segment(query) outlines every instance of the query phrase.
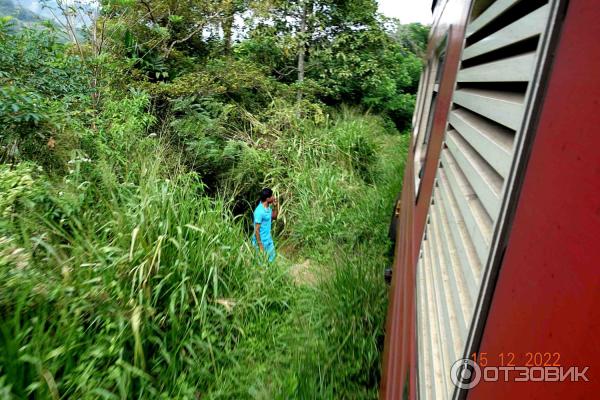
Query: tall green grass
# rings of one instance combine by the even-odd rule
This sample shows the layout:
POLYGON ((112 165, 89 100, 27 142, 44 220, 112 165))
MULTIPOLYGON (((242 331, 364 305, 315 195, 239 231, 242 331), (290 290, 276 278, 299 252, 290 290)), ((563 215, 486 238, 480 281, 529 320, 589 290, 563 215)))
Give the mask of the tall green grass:
POLYGON ((387 218, 401 179, 405 137, 384 132, 379 118, 347 110, 320 124, 304 123, 271 141, 267 147, 248 147, 226 178, 220 197, 208 196, 197 174, 188 172, 179 161, 176 150, 147 134, 152 121, 143 111, 147 105, 143 98, 133 98, 106 108, 111 123, 100 127, 102 142, 90 161, 83 154, 73 155, 70 174, 62 181, 48 179, 34 165, 4 166, 0 171, 0 188, 13 196, 0 204, 0 393, 4 398, 165 399, 224 398, 376 398, 386 301, 383 270, 387 264, 387 218), (276 225, 280 259, 273 267, 262 267, 245 228, 244 217, 232 215, 233 187, 246 184, 246 169, 255 168, 255 158, 268 157, 263 184, 271 184, 282 197, 282 221, 276 225), (288 273, 291 265, 308 259, 317 283, 296 283, 288 273))

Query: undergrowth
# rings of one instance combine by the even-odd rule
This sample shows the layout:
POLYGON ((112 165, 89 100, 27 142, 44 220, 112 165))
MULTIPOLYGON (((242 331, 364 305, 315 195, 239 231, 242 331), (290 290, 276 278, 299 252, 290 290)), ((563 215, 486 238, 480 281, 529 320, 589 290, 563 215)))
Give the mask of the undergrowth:
POLYGON ((1 211, 0 246, 0 390, 4 398, 165 398, 376 398, 387 294, 382 272, 387 263, 386 220, 402 176, 402 154, 406 149, 406 137, 385 132, 378 117, 359 114, 348 109, 333 114, 328 121, 305 123, 295 134, 281 135, 267 148, 248 146, 228 173, 220 194, 209 196, 200 177, 189 170, 162 136, 148 134, 154 120, 144 114, 148 104, 142 94, 133 95, 105 111, 128 109, 113 116, 109 125, 98 127, 103 133, 94 159, 75 152, 62 179, 52 179, 33 163, 0 166, 1 211), (264 167, 265 178, 282 198, 282 219, 276 225, 280 258, 273 267, 263 268, 248 241, 244 215, 232 214, 236 182, 244 185, 243 170, 264 167), (295 283, 288 272, 292 264, 308 259, 318 280, 316 284, 295 283), (265 157, 265 165, 257 164, 254 157, 265 157))
MULTIPOLYGON (((388 219, 401 182, 408 138, 395 129, 408 121, 396 113, 409 113, 414 96, 407 91, 418 81, 419 60, 390 48, 378 58, 385 74, 373 74, 371 56, 363 58, 369 69, 331 63, 322 78, 339 89, 339 94, 306 83, 298 97, 298 87, 243 55, 255 39, 237 45, 232 54, 202 62, 191 50, 173 77, 157 62, 156 69, 119 52, 118 33, 113 32, 111 52, 90 56, 88 43, 79 50, 54 38, 51 27, 13 31, 8 18, 0 18, 0 399, 370 399, 378 396, 387 292, 382 270, 389 264, 388 219), (250 244, 251 211, 263 186, 271 186, 281 202, 281 214, 273 227, 278 254, 277 263, 268 267, 250 244), (368 82, 347 78, 357 71, 371 76, 368 82), (398 74, 409 65, 410 74, 398 74), (344 93, 353 94, 330 103, 344 93)), ((171 62, 182 56, 181 49, 173 49, 171 62)), ((125 2, 123 7, 138 7, 138 2, 125 2)), ((141 22, 143 32, 152 24, 141 22)), ((389 43, 381 34, 374 39, 389 43)))

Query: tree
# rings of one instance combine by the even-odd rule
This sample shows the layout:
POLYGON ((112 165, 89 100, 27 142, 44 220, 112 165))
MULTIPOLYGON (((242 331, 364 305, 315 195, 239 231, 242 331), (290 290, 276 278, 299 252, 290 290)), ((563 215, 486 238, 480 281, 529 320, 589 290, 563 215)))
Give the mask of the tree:
POLYGON ((359 31, 377 24, 376 16, 377 4, 374 0, 301 0, 283 1, 274 0, 261 3, 260 12, 256 13, 255 20, 258 20, 258 27, 269 24, 275 27, 273 35, 286 37, 296 45, 296 81, 299 87, 298 94, 298 99, 302 98, 302 85, 307 74, 307 70, 313 67, 309 59, 311 53, 330 46, 339 35, 359 31))
POLYGON ((222 8, 221 25, 223 33, 224 49, 224 53, 229 55, 231 52, 233 41, 234 24, 236 16, 241 14, 249 8, 248 0, 222 0, 222 8))
POLYGON ((428 41, 429 31, 429 27, 423 25, 419 23, 401 24, 399 20, 394 20, 394 30, 391 34, 392 38, 403 47, 416 55, 421 57, 425 54, 428 41))

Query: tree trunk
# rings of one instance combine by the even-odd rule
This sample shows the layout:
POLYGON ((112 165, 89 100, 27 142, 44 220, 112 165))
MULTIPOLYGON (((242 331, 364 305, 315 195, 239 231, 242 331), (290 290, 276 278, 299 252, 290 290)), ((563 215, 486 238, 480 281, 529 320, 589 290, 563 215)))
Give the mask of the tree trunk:
MULTIPOLYGON (((307 21, 308 15, 309 1, 305 0, 302 5, 299 34, 300 40, 298 55, 298 65, 297 63, 298 75, 297 81, 299 85, 304 81, 305 73, 305 63, 307 40, 306 36, 307 32, 307 21)), ((301 87, 298 88, 297 98, 298 102, 301 101, 303 93, 301 87)))
POLYGON ((231 52, 233 37, 233 27, 235 16, 235 5, 233 0, 232 0, 227 3, 224 19, 222 23, 222 27, 224 36, 224 54, 230 54, 231 52))

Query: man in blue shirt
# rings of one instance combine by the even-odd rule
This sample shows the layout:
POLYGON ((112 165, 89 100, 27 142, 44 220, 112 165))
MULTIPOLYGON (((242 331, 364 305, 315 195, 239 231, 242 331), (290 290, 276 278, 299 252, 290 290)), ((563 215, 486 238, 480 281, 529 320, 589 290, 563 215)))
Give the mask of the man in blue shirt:
POLYGON ((254 246, 267 254, 268 256, 269 263, 273 262, 276 256, 274 244, 271 235, 271 224, 272 220, 276 219, 278 215, 278 204, 277 200, 273 195, 271 188, 266 188, 261 191, 260 201, 253 213, 254 231, 252 242, 254 246), (273 204, 273 210, 271 207, 273 204))

